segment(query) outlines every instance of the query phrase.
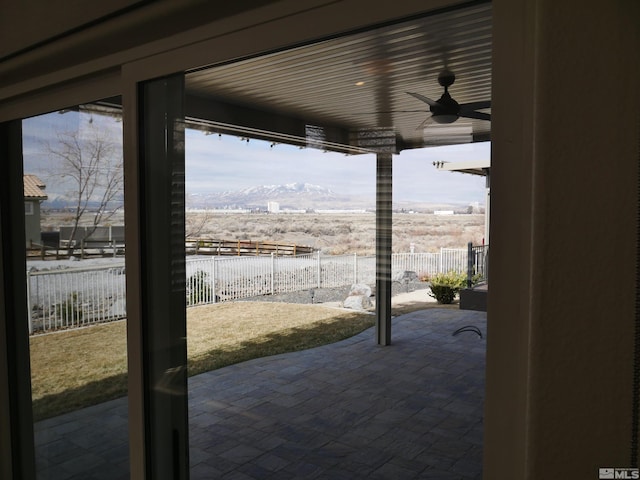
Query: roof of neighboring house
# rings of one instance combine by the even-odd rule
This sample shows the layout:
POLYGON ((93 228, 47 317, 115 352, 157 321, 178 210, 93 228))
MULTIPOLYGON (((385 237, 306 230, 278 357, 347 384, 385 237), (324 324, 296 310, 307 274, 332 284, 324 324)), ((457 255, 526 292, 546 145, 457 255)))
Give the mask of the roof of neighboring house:
POLYGON ((47 194, 42 191, 46 186, 37 176, 28 174, 29 175, 23 175, 24 185, 24 199, 45 200, 48 198, 47 194))
POLYGON ((477 160, 458 162, 436 161, 432 163, 437 169, 441 170, 456 171, 485 177, 490 169, 490 159, 480 159, 482 160, 477 160))

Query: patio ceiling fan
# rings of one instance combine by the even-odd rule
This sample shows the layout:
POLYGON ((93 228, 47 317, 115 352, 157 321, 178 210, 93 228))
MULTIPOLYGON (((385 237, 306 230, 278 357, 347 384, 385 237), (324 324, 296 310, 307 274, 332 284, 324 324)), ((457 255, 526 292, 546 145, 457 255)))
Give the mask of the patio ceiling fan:
POLYGON ((439 84, 444 87, 444 92, 440 98, 436 101, 418 93, 412 92, 406 92, 406 93, 427 104, 431 113, 429 117, 417 127, 418 130, 422 128, 431 120, 440 124, 449 124, 454 122, 461 117, 491 121, 491 115, 487 113, 476 111, 491 107, 491 101, 480 101, 460 104, 453 99, 447 90, 455 81, 455 74, 449 70, 445 69, 439 74, 438 79, 439 84))

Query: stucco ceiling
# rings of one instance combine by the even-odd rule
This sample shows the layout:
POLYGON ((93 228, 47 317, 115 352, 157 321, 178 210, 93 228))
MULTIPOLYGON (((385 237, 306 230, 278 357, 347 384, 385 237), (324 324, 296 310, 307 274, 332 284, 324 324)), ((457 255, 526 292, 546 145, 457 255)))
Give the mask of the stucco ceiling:
MULTIPOLYGON (((459 103, 491 101, 491 3, 483 3, 464 8, 440 12, 329 39, 308 45, 194 71, 187 74, 188 115, 209 121, 209 126, 224 129, 233 124, 241 127, 242 135, 271 131, 294 137, 307 136, 314 129, 326 132, 320 135, 329 145, 333 142, 368 146, 362 135, 353 132, 373 131, 372 136, 395 137, 395 151, 408 148, 489 140, 492 122, 485 120, 460 118, 453 123, 441 125, 429 119, 422 128, 422 123, 430 116, 429 106, 406 92, 415 92, 435 100, 439 99, 444 89, 438 82, 438 74, 446 68, 457 76, 448 93, 459 103)), ((490 108, 478 111, 490 113, 490 108)))

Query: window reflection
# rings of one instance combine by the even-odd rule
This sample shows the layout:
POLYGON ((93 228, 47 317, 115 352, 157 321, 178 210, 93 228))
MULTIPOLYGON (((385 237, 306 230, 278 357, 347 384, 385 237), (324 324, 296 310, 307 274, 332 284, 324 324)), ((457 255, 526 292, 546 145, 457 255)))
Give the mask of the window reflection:
POLYGON ((92 478, 128 478, 127 373, 122 149, 122 125, 120 111, 97 104, 89 104, 23 120, 23 140, 26 252, 32 396, 38 479, 92 478))

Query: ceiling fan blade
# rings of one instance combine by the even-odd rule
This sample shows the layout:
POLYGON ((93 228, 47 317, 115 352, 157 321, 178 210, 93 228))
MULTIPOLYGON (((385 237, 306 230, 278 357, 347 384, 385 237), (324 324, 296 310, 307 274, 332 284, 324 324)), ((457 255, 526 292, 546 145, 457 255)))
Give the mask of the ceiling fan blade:
POLYGON ((461 110, 466 112, 467 111, 479 110, 482 109, 491 108, 491 101, 489 100, 487 101, 482 101, 472 102, 461 104, 460 105, 461 110))
POLYGON ((385 114, 408 113, 429 113, 429 111, 424 109, 420 109, 422 110, 401 110, 385 111, 381 111, 359 112, 354 112, 351 114, 356 115, 370 115, 385 114))
POLYGON ((423 130, 432 122, 433 118, 432 116, 428 116, 427 118, 416 127, 416 130, 423 130))
POLYGON ((461 117, 469 118, 474 119, 491 121, 491 114, 480 112, 473 111, 470 111, 466 112, 462 112, 458 115, 461 117))
POLYGON ((412 92, 406 92, 406 93, 423 102, 427 104, 431 107, 437 107, 441 105, 438 102, 431 99, 420 94, 412 92))

